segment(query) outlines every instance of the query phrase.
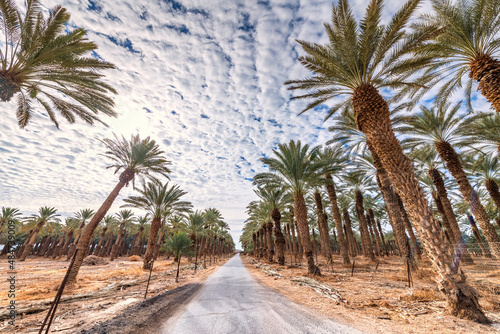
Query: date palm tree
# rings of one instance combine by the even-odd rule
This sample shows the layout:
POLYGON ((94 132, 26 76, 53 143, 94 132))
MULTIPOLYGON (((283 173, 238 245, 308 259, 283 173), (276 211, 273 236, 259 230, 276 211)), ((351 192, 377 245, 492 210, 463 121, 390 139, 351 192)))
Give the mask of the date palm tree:
MULTIPOLYGON (((426 74, 435 83, 440 83, 441 87, 437 95, 439 101, 446 101, 452 93, 463 87, 465 91, 466 99, 469 110, 472 110, 471 99, 473 88, 473 81, 478 82, 478 87, 482 94, 497 112, 500 112, 500 61, 495 57, 500 49, 500 40, 498 34, 500 30, 500 0, 472 0, 466 1, 432 0, 433 8, 433 14, 422 15, 421 19, 414 24, 415 30, 440 29, 441 33, 437 34, 432 42, 425 44, 418 52, 434 58, 428 65, 426 74)), ((429 88, 433 83, 428 83, 429 88)))
POLYGON ((261 162, 269 167, 271 172, 267 172, 258 174, 254 177, 254 184, 260 185, 271 184, 283 184, 289 189, 293 197, 294 207, 294 211, 304 252, 307 259, 309 274, 320 274, 319 268, 315 265, 307 220, 307 209, 305 201, 305 196, 310 185, 316 185, 322 181, 324 182, 320 176, 326 166, 324 160, 315 160, 319 148, 310 148, 308 144, 302 145, 301 141, 296 142, 292 140, 287 144, 279 144, 277 150, 273 150, 275 158, 262 158, 261 162))
POLYGON ((125 204, 121 207, 132 207, 142 209, 149 213, 152 219, 146 252, 144 258, 143 269, 151 269, 153 261, 158 233, 162 223, 162 219, 167 211, 171 213, 176 213, 188 212, 192 207, 191 203, 185 201, 181 201, 181 197, 188 193, 180 189, 178 185, 169 186, 169 182, 163 183, 156 178, 142 185, 142 189, 138 189, 140 196, 130 196, 124 200, 125 204))
POLYGON ((188 233, 189 236, 193 242, 194 249, 195 255, 195 266, 194 271, 196 274, 198 259, 199 251, 198 249, 200 236, 203 235, 205 222, 205 216, 203 212, 197 210, 193 213, 189 213, 187 221, 184 225, 183 230, 188 233))
POLYGON ((118 183, 92 218, 85 228, 77 246, 77 252, 73 266, 68 267, 69 272, 68 281, 70 283, 76 282, 76 278, 84 258, 86 256, 94 231, 99 223, 104 217, 118 195, 121 189, 131 182, 133 183, 136 176, 142 179, 153 174, 163 175, 168 178, 170 171, 167 166, 171 163, 164 157, 164 153, 156 142, 148 137, 141 139, 139 135, 132 135, 130 140, 126 140, 123 136, 120 140, 115 134, 115 140, 109 139, 104 139, 100 141, 105 145, 107 150, 104 156, 113 161, 112 165, 107 168, 114 168, 116 173, 123 170, 120 174, 118 183))
POLYGON ((498 210, 500 213, 500 192, 498 184, 500 177, 500 162, 498 156, 493 157, 489 155, 483 155, 476 159, 473 167, 473 171, 479 175, 479 180, 484 183, 485 187, 498 210))
POLYGON ((285 240, 281 228, 281 213, 291 199, 290 196, 285 187, 275 184, 268 184, 254 190, 255 194, 266 204, 265 206, 268 210, 267 214, 274 222, 274 240, 278 262, 278 264, 283 265, 285 264, 285 256, 284 252, 285 246, 285 240))
POLYGON ((326 46, 299 40, 306 54, 298 60, 313 73, 311 77, 305 79, 288 81, 289 89, 301 89, 309 92, 294 98, 312 100, 302 112, 312 109, 330 100, 338 98, 330 111, 329 116, 352 101, 357 126, 366 136, 372 155, 380 161, 396 191, 400 195, 417 230, 425 250, 439 275, 439 288, 447 298, 447 306, 451 314, 479 321, 488 321, 480 308, 476 291, 467 284, 465 275, 453 259, 451 250, 446 247, 446 238, 433 214, 429 210, 428 203, 419 184, 411 160, 406 157, 392 129, 388 104, 378 89, 397 89, 396 99, 408 94, 416 94, 420 81, 417 76, 414 81, 411 75, 434 60, 430 56, 413 54, 417 47, 437 32, 432 28, 409 34, 406 29, 421 0, 409 0, 396 12, 387 25, 380 24, 384 0, 371 0, 367 8, 365 16, 358 24, 347 0, 339 0, 338 5, 333 8, 332 23, 325 26, 329 40, 326 46), (347 94, 348 98, 339 99, 347 94))
POLYGON ((464 170, 460 157, 453 147, 460 146, 467 142, 463 135, 464 129, 468 126, 470 119, 466 117, 459 117, 460 103, 452 106, 448 103, 441 103, 434 108, 429 108, 422 106, 419 113, 408 118, 407 126, 400 129, 401 132, 412 135, 405 140, 406 144, 414 148, 429 146, 434 146, 440 157, 446 164, 446 166, 458 183, 459 189, 465 201, 468 202, 471 210, 492 249, 492 253, 497 257, 500 257, 500 238, 492 225, 477 193, 473 188, 464 170))
POLYGON ((102 80, 103 75, 98 71, 114 68, 114 65, 91 56, 91 52, 97 49, 97 45, 86 38, 86 29, 78 28, 68 31, 69 13, 62 6, 56 6, 49 11, 49 16, 45 17, 43 8, 37 0, 26 0, 26 12, 20 10, 13 0, 0 0, 0 18, 2 22, 1 29, 5 43, 0 54, 0 101, 7 102, 17 93, 17 116, 19 127, 24 128, 33 116, 33 103, 38 102, 55 125, 59 126, 55 112, 59 112, 68 122, 74 123, 77 117, 91 124, 99 120, 97 114, 102 113, 116 118, 116 114, 113 110, 114 103, 109 93, 117 93, 114 89, 102 80))
POLYGON ((25 246, 23 251, 18 261, 25 261, 26 258, 31 252, 35 243, 36 238, 38 234, 46 223, 50 221, 57 221, 59 220, 58 216, 61 216, 57 213, 57 209, 53 207, 41 207, 37 215, 32 215, 36 221, 36 225, 32 232, 26 245, 25 246))
POLYGON ((91 209, 83 209, 78 212, 75 213, 75 218, 80 221, 80 226, 76 235, 75 239, 71 245, 70 246, 68 253, 67 260, 71 259, 74 254, 76 250, 76 246, 81 235, 83 229, 88 219, 92 219, 91 218, 95 213, 95 211, 91 209))
POLYGON ((130 210, 121 210, 116 214, 116 218, 119 223, 119 231, 116 238, 115 242, 112 247, 110 257, 110 261, 113 261, 119 254, 121 248, 121 244, 126 232, 126 226, 135 221, 135 217, 134 213, 130 210))
POLYGON ((179 281, 179 274, 180 268, 181 258, 183 254, 189 254, 192 245, 192 241, 189 237, 185 232, 178 232, 171 237, 168 237, 165 245, 166 249, 167 249, 173 253, 174 257, 178 259, 177 271, 175 281, 177 284, 179 281))

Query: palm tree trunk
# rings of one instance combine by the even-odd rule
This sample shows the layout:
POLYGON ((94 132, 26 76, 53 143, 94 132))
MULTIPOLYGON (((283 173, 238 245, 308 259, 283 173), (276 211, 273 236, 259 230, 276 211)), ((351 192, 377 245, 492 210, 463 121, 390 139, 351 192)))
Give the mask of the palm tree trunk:
POLYGON ((378 256, 383 256, 383 248, 376 224, 376 223, 373 210, 371 209, 372 208, 368 209, 368 216, 370 220, 370 229, 373 230, 376 247, 378 252, 378 256))
POLYGON ((275 241, 276 253, 278 261, 278 264, 283 265, 285 265, 285 256, 284 252, 285 244, 285 240, 283 234, 281 230, 281 214, 279 210, 275 208, 272 212, 271 216, 274 222, 274 229, 275 241))
POLYGON ((397 200, 406 230, 407 231, 410 238, 412 244, 412 248, 415 252, 419 261, 421 258, 421 251, 417 241, 417 239, 413 230, 413 227, 411 222, 407 214, 406 208, 405 207, 400 197, 396 192, 395 196, 397 200))
POLYGON ((463 251, 462 256, 465 263, 472 264, 474 263, 470 255, 467 250, 466 246, 455 215, 450 201, 448 195, 445 185, 444 181, 439 170, 434 168, 429 170, 429 173, 432 179, 437 191, 439 200, 441 201, 446 218, 449 223, 453 237, 453 241, 456 245, 456 247, 463 247, 463 251))
POLYGON ((371 261, 375 261, 375 257, 372 246, 367 225, 366 218, 364 214, 363 196, 360 190, 355 190, 355 205, 356 211, 358 218, 359 224, 359 228, 361 236, 363 252, 364 256, 370 258, 371 261))
POLYGON ((120 180, 113 190, 109 195, 84 229, 77 245, 77 252, 73 266, 67 269, 70 270, 67 282, 70 284, 76 282, 76 277, 82 264, 93 236, 93 234, 99 223, 104 217, 118 195, 121 189, 133 179, 134 175, 133 171, 127 169, 121 173, 119 178, 120 180))
POLYGON ((351 257, 356 257, 358 253, 357 250, 357 246, 352 229, 350 218, 347 209, 344 209, 343 212, 344 221, 346 229, 347 238, 349 242, 351 254, 351 257))
POLYGON ((389 256, 389 251, 387 247, 387 243, 386 243, 382 228, 381 229, 381 225, 380 220, 376 220, 376 229, 378 226, 378 228, 382 242, 382 243, 384 246, 384 248, 386 256, 389 256))
POLYGON ((307 209, 306 205, 305 200, 302 194, 295 193, 293 196, 294 202, 294 212, 296 216, 298 231, 300 238, 301 243, 306 257, 308 268, 308 274, 321 275, 320 270, 315 264, 313 255, 313 251, 310 238, 308 222, 307 221, 307 209))
POLYGON ((382 164, 379 157, 369 141, 366 142, 372 154, 374 165, 376 169, 376 174, 377 184, 383 196, 387 211, 390 225, 391 225, 398 248, 400 252, 400 256, 403 256, 406 260, 410 259, 411 250, 410 249, 401 212, 397 200, 396 195, 388 175, 382 164))
POLYGON ((374 151, 378 156, 392 183, 401 197, 416 228, 419 233, 419 237, 424 246, 425 251, 439 275, 438 287, 447 299, 447 308, 452 315, 482 322, 488 321, 479 304, 477 292, 471 286, 467 284, 466 277, 453 257, 451 250, 447 247, 444 234, 428 205, 427 201, 417 179, 412 162, 405 156, 401 147, 393 132, 388 105, 376 88, 370 85, 361 85, 354 92, 352 100, 358 127, 366 136, 368 141, 372 144, 374 151))
POLYGON ((299 252, 299 248, 298 241, 296 237, 295 227, 294 214, 290 214, 289 230, 290 229, 291 230, 292 240, 292 247, 295 259, 296 262, 298 260, 299 252))
POLYGON ((273 230, 273 226, 272 222, 268 222, 265 226, 266 235, 267 247, 267 257, 269 262, 273 262, 274 258, 274 245, 272 235, 273 230))
POLYGON ((495 180, 491 179, 487 179, 485 183, 485 186, 489 194, 498 210, 500 211, 500 191, 498 185, 495 180))
POLYGON ((44 220, 40 220, 37 224, 30 237, 28 242, 25 247, 21 256, 18 261, 25 261, 26 258, 31 252, 35 243, 36 238, 41 229, 45 223, 45 221, 44 220))
POLYGON ((321 254, 330 262, 332 258, 332 250, 330 242, 328 222, 327 223, 327 218, 324 213, 321 195, 317 189, 314 193, 314 197, 316 205, 318 220, 318 225, 320 236, 321 254))
POLYGON ((487 214, 477 194, 473 189, 464 171, 458 155, 451 145, 447 142, 436 142, 436 148, 440 156, 446 163, 448 169, 455 179, 456 179, 463 197, 467 202, 473 214, 482 230, 487 241, 491 248, 492 252, 495 257, 500 258, 500 239, 493 226, 490 222, 487 214))
POLYGON ((493 107, 496 112, 500 112, 500 62, 489 55, 481 55, 469 63, 471 77, 479 83, 478 88, 482 94, 493 107))
POLYGON ((475 237, 482 252, 482 255, 487 258, 491 258, 492 256, 488 247, 487 242, 486 244, 481 236, 481 235, 476 223, 472 215, 468 214, 467 215, 468 219, 471 225, 472 230, 475 237))
POLYGON ((160 230, 161 224, 161 217, 154 217, 151 223, 150 234, 149 234, 147 246, 145 256, 144 254, 143 268, 144 270, 148 270, 151 268, 153 261, 155 249, 157 235, 159 230, 160 230))

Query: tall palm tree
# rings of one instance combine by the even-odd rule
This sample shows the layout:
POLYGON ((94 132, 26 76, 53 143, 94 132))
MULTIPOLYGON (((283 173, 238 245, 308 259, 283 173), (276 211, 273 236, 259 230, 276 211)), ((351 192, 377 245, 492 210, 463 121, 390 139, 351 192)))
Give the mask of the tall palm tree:
POLYGON ((481 180, 484 184, 490 196, 498 210, 500 211, 500 192, 498 184, 498 180, 500 179, 500 162, 498 157, 493 157, 489 155, 482 155, 476 161, 473 168, 475 172, 479 174, 481 180))
POLYGON ((440 31, 431 43, 426 43, 421 49, 419 54, 433 57, 433 61, 428 64, 427 75, 434 83, 440 83, 441 87, 437 95, 438 100, 445 101, 451 94, 464 86, 468 108, 472 111, 471 100, 474 79, 482 94, 491 104, 496 111, 500 113, 500 61, 495 57, 500 49, 500 40, 498 34, 500 30, 500 0, 472 0, 466 1, 432 0, 434 10, 432 15, 422 15, 421 19, 414 24, 416 31, 423 30, 435 29, 440 31), (462 81, 466 81, 463 86, 462 81))
POLYGON ((68 253, 67 260, 71 259, 74 254, 76 250, 76 246, 81 235, 83 229, 88 219, 92 219, 91 218, 95 213, 95 211, 91 209, 83 209, 78 212, 75 213, 75 218, 80 221, 80 226, 76 235, 75 239, 71 245, 70 246, 68 253))
POLYGON ((325 160, 314 160, 318 152, 318 148, 310 148, 308 144, 302 145, 300 141, 296 142, 292 140, 287 144, 278 144, 278 150, 272 150, 276 158, 262 158, 261 162, 269 167, 271 172, 257 174, 254 178, 254 184, 283 184, 290 189, 293 197, 295 218, 296 217, 301 240, 308 263, 308 274, 320 274, 320 269, 314 264, 313 251, 310 240, 309 229, 307 221, 307 209, 304 197, 307 191, 308 185, 315 185, 319 183, 321 173, 325 166, 325 160))
POLYGON ((325 171, 325 180, 326 178, 325 186, 330 202, 334 222, 340 247, 340 254, 343 260, 343 265, 349 265, 350 263, 346 237, 344 236, 341 216, 337 201, 336 187, 332 176, 333 170, 338 170, 345 165, 346 159, 346 155, 339 145, 335 147, 325 147, 323 150, 319 151, 318 157, 319 159, 328 160, 331 170, 325 171))
POLYGON ((41 105, 55 125, 59 126, 55 113, 57 110, 69 123, 74 123, 76 115, 86 122, 92 124, 96 121, 102 122, 96 115, 100 113, 116 117, 116 113, 113 111, 114 101, 107 93, 117 93, 114 89, 102 80, 103 75, 98 71, 115 67, 111 64, 89 55, 97 49, 97 45, 86 38, 86 29, 78 28, 68 32, 69 13, 61 5, 51 9, 47 18, 38 0, 26 0, 26 12, 20 10, 14 1, 0 0, 0 15, 2 22, 1 31, 4 36, 5 47, 0 53, 0 101, 7 102, 17 93, 17 117, 19 126, 23 128, 29 123, 33 113, 33 102, 37 102, 41 105))
POLYGON ((168 178, 170 171, 167 166, 171 163, 164 157, 164 153, 159 147, 157 143, 149 137, 142 139, 137 135, 132 135, 130 140, 126 140, 123 136, 121 139, 115 136, 115 140, 109 139, 104 139, 100 141, 105 145, 107 150, 104 156, 113 161, 112 165, 107 168, 114 168, 116 173, 122 169, 118 183, 109 195, 85 228, 77 246, 77 252, 74 264, 69 270, 68 283, 76 282, 76 277, 89 247, 94 231, 109 209, 118 195, 121 189, 131 182, 133 183, 136 176, 143 178, 152 174, 157 174, 162 175, 168 178))
POLYGON ((18 261, 24 261, 31 252, 35 243, 36 238, 38 234, 42 228, 47 222, 60 219, 56 218, 61 215, 57 214, 57 209, 53 207, 41 207, 39 210, 37 215, 32 215, 36 221, 36 225, 29 238, 28 242, 25 247, 18 261))
POLYGON ((124 200, 125 204, 121 207, 131 207, 143 209, 151 215, 152 219, 146 252, 144 258, 143 269, 151 269, 155 252, 156 242, 165 212, 168 211, 171 213, 180 212, 188 212, 192 207, 191 203, 185 201, 181 201, 181 197, 188 193, 180 189, 178 185, 169 186, 169 182, 163 183, 158 180, 153 180, 143 184, 142 189, 139 189, 139 196, 130 196, 124 200))
POLYGON ((419 113, 408 118, 408 125, 399 130, 412 136, 404 141, 409 145, 414 148, 426 146, 434 146, 440 157, 445 162, 448 169, 451 173, 458 183, 459 189, 463 197, 469 204, 470 208, 492 249, 492 253, 497 257, 500 257, 500 238, 492 225, 477 193, 473 188, 464 170, 460 157, 453 146, 457 146, 464 145, 464 141, 463 130, 468 126, 469 120, 467 117, 459 117, 460 103, 453 106, 447 103, 442 103, 433 108, 429 108, 422 106, 419 113))
POLYGON ((285 265, 285 256, 284 252, 285 244, 285 240, 281 228, 281 213, 290 200, 290 196, 285 187, 273 184, 269 184, 262 187, 259 187, 254 191, 257 195, 266 205, 266 209, 268 209, 268 215, 274 222, 274 234, 275 238, 274 240, 279 265, 285 265))
POLYGON ((189 237, 185 232, 178 232, 173 236, 168 238, 165 245, 167 249, 173 252, 175 258, 178 259, 177 271, 175 281, 177 284, 179 281, 179 274, 180 268, 181 258, 183 254, 188 254, 192 245, 192 241, 189 237))
POLYGON ((190 213, 188 216, 187 222, 184 226, 184 231, 187 232, 193 243, 195 254, 195 266, 194 271, 196 274, 198 260, 199 250, 198 252, 199 240, 200 236, 203 234, 204 230, 205 220, 205 214, 197 209, 194 213, 190 213))
POLYGON ((130 210, 120 210, 116 215, 116 220, 120 223, 119 227, 119 231, 116 239, 114 244, 113 244, 110 256, 110 261, 113 261, 119 255, 119 251, 121 248, 121 244, 126 232, 126 226, 134 221, 135 217, 134 213, 130 210))
POLYGON ((299 89, 312 91, 295 98, 312 99, 303 112, 314 108, 329 100, 345 95, 350 96, 333 105, 329 114, 333 113, 352 101, 358 127, 366 136, 368 142, 371 146, 370 151, 379 158, 392 184, 400 195, 416 228, 420 232, 419 236, 430 259, 439 274, 439 286, 447 298, 447 306, 452 314, 480 321, 488 321, 478 303, 477 293, 466 283, 466 277, 453 260, 451 250, 446 247, 446 238, 433 214, 429 214, 428 204, 415 174, 411 160, 406 157, 392 129, 388 103, 379 92, 379 89, 399 89, 396 99, 408 93, 415 93, 419 83, 418 78, 413 81, 411 75, 433 60, 431 56, 412 55, 413 51, 436 32, 431 29, 411 35, 404 31, 421 0, 409 0, 394 15, 387 26, 381 24, 383 0, 371 0, 362 21, 358 24, 347 0, 339 0, 338 5, 333 7, 332 24, 325 25, 329 40, 328 45, 322 45, 299 41, 307 55, 299 58, 300 62, 313 73, 312 77, 301 80, 292 80, 287 82, 290 89, 299 89))

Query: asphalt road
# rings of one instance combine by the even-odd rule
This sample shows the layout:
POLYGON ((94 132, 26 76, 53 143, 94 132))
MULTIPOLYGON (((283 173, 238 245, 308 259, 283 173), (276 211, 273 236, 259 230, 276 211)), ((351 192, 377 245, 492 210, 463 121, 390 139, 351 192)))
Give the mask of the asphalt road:
POLYGON ((318 334, 323 333, 344 333, 355 334, 361 332, 347 326, 315 315, 301 306, 292 302, 283 296, 256 282, 242 263, 240 256, 236 255, 207 279, 203 286, 188 304, 167 321, 162 330, 163 334, 220 334, 224 333, 239 334, 249 333, 253 334, 302 333, 318 334))

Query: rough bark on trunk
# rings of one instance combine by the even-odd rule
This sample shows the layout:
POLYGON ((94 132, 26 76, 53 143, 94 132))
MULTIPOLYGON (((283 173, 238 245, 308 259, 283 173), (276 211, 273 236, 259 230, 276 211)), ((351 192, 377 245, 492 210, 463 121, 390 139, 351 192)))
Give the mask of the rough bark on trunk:
POLYGON ((371 262, 375 260, 375 257, 368 229, 367 221, 364 213, 363 196, 360 190, 355 190, 355 204, 356 212, 358 217, 360 234, 361 234, 362 247, 364 256, 370 258, 371 262))
POLYGON ((474 219, 472 215, 468 214, 467 215, 468 219, 471 225, 472 230, 475 237, 481 250, 483 256, 487 258, 491 258, 492 256, 488 247, 487 242, 486 244, 480 234, 480 232, 474 219))
POLYGON ((143 269, 146 270, 150 270, 153 263, 157 235, 160 229, 161 225, 161 217, 154 217, 151 223, 150 234, 149 234, 147 246, 145 255, 144 256, 143 265, 143 269))
POLYGON ((354 237, 354 233, 353 233, 349 214, 348 213, 347 209, 344 209, 343 212, 344 221, 346 229, 347 238, 349 241, 351 256, 352 257, 356 257, 358 253, 357 248, 357 242, 355 238, 354 237))
POLYGON ((314 192, 314 197, 316 205, 318 220, 318 225, 320 236, 321 254, 328 260, 332 260, 332 251, 330 242, 328 222, 324 214, 324 212, 321 195, 318 190, 314 192))
POLYGON ((421 258, 421 251, 417 241, 417 239, 413 230, 413 227, 411 222, 407 214, 406 208, 405 207, 400 197, 396 192, 395 195, 400 209, 401 215, 402 213, 403 222, 410 238, 412 245, 412 251, 416 251, 415 252, 419 261, 421 258))
POLYGON ((388 104, 373 85, 365 84, 355 89, 352 100, 358 127, 366 135, 367 139, 372 145, 392 183, 401 197, 416 228, 428 256, 439 275, 438 286, 447 299, 447 309, 453 315, 481 322, 488 322, 478 302, 478 293, 466 282, 466 276, 459 267, 457 260, 453 258, 451 250, 446 245, 445 236, 438 222, 435 218, 429 206, 417 179, 412 162, 404 154, 399 142, 393 133, 388 104))
POLYGON ((485 181, 485 186, 489 194, 496 206, 498 211, 500 211, 500 191, 498 185, 495 180, 491 179, 489 179, 485 181))
POLYGON ((69 268, 68 284, 76 282, 76 278, 93 236, 93 234, 99 223, 104 217, 118 195, 121 189, 133 179, 134 175, 133 171, 127 169, 120 174, 118 183, 92 218, 83 231, 77 246, 77 252, 73 266, 69 268))
POLYGON ((281 214, 279 210, 278 209, 274 209, 271 214, 271 216, 274 222, 274 229, 275 241, 276 253, 279 265, 284 265, 285 263, 285 257, 284 253, 285 241, 283 234, 281 230, 281 214))
POLYGON ((376 246, 378 250, 378 256, 383 256, 383 248, 376 224, 376 223, 373 210, 370 208, 368 211, 368 215, 370 219, 370 226, 374 233, 375 237, 376 246))
POLYGON ((313 251, 310 239, 309 228, 307 220, 307 209, 306 205, 305 200, 302 194, 293 194, 294 202, 294 212, 296 216, 298 231, 300 236, 300 240, 306 257, 308 269, 309 274, 317 275, 321 275, 320 270, 315 264, 313 255, 313 251))
POLYGON ((25 247, 19 259, 19 261, 25 261, 26 258, 31 252, 35 243, 36 238, 41 229, 45 223, 45 222, 46 221, 42 220, 37 223, 37 224, 30 237, 28 242, 25 247))
POLYGON ((266 231, 267 251, 267 258, 269 262, 273 262, 274 258, 274 245, 272 235, 273 230, 273 226, 272 222, 268 222, 266 225, 266 231))
POLYGON ((470 68, 470 75, 475 81, 479 82, 478 88, 482 94, 493 107, 496 112, 500 112, 500 62, 489 55, 481 55, 470 62, 469 66, 470 68))

